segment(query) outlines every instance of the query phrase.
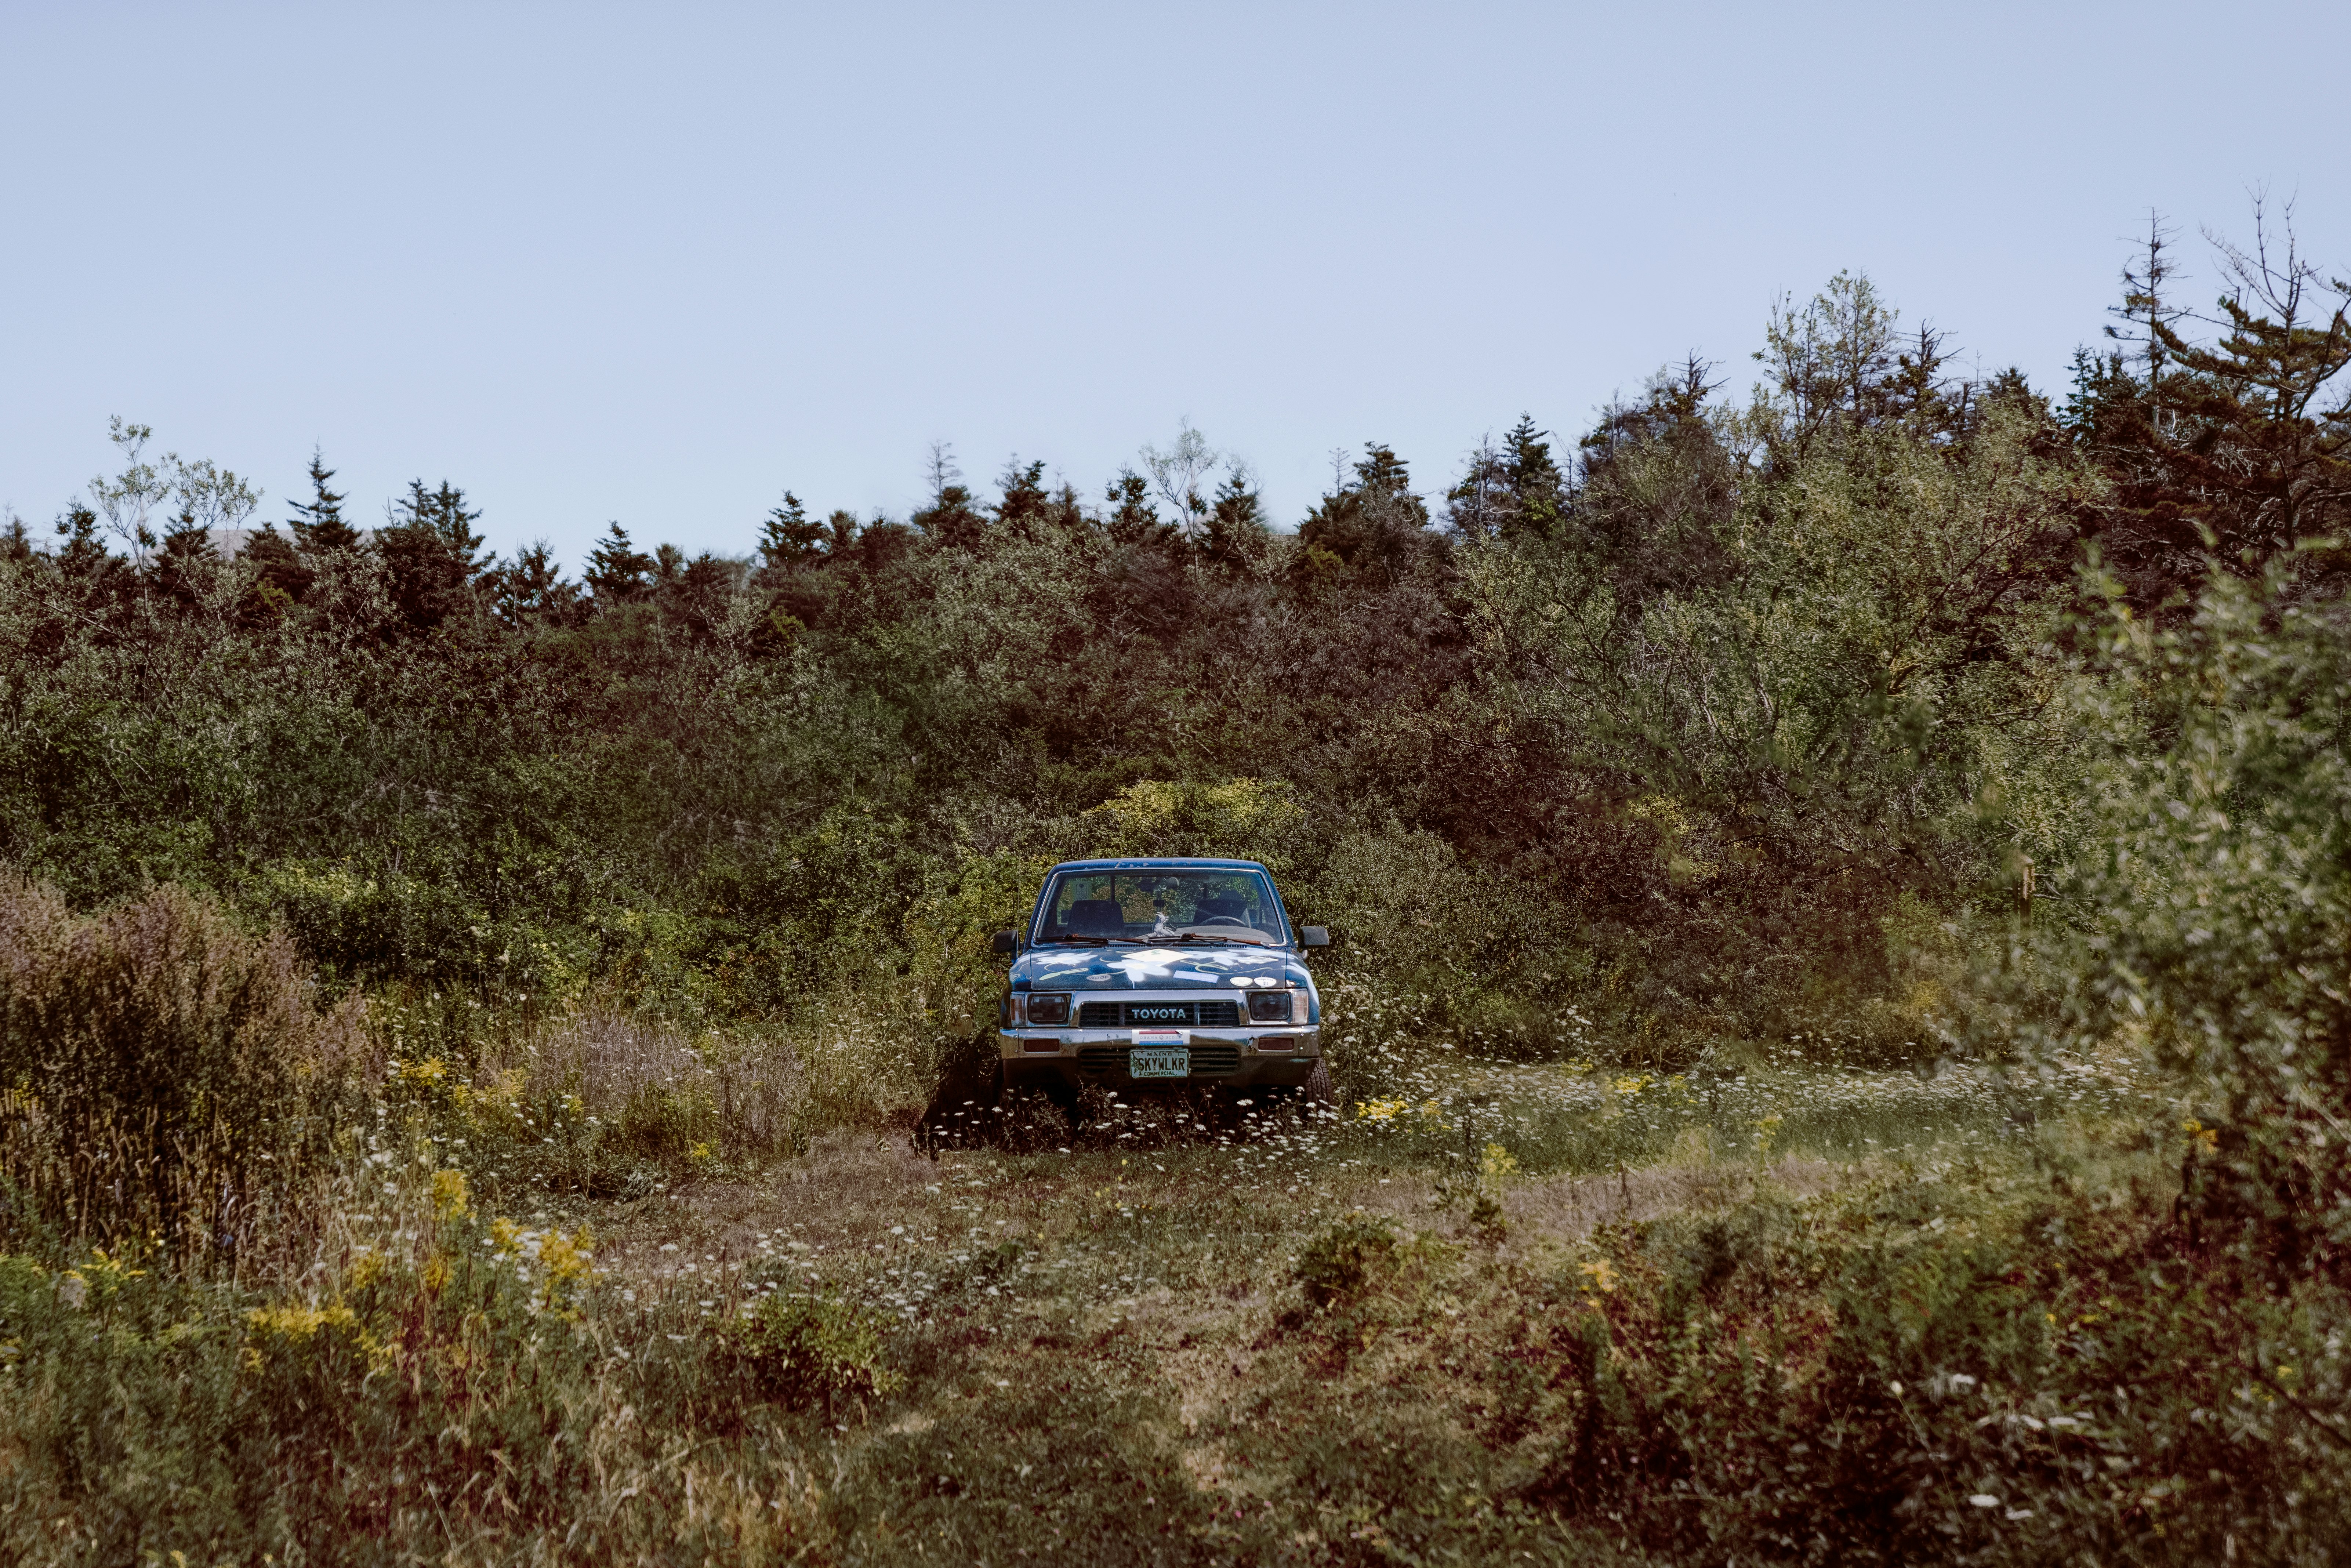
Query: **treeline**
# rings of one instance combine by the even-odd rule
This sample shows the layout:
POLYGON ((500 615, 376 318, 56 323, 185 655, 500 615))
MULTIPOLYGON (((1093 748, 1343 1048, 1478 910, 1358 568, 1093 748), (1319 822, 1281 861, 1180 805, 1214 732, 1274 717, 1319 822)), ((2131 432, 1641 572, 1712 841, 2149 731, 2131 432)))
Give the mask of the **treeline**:
POLYGON ((2291 596, 2339 595, 2351 513, 2351 336, 2340 290, 2265 232, 2232 267, 2215 329, 2182 313, 2159 226, 2116 308, 2116 342, 2077 355, 2074 385, 2054 402, 2016 372, 1965 377, 1933 329, 1907 330, 1865 277, 1846 275, 1766 323, 1760 387, 1741 404, 1694 360, 1567 441, 1522 418, 1440 490, 1417 486, 1403 456, 1374 442, 1291 532, 1274 528, 1249 476, 1189 431, 1090 499, 1015 460, 984 498, 937 453, 929 503, 903 520, 816 515, 788 492, 739 557, 643 548, 616 522, 573 580, 543 546, 491 557, 462 489, 417 482, 364 532, 321 456, 282 532, 234 473, 149 454, 150 433, 118 424, 124 465, 38 540, 18 521, 0 542, 0 858, 90 907, 160 882, 209 888, 258 924, 283 922, 335 981, 453 990, 514 1006, 607 987, 641 1004, 717 1020, 933 976, 935 946, 998 916, 1039 862, 1102 848, 1254 853, 1279 865, 1308 916, 1337 928, 1336 962, 1443 997, 1447 1023, 1500 1049, 1543 1050, 1560 1006, 1600 1007, 1621 1037, 1666 1061, 1727 1039, 1787 1039, 1878 1057, 1927 1051, 1935 948, 1955 918, 2065 894, 2080 837, 2083 571, 2143 618, 2174 619, 2210 573, 2283 570, 2291 596))

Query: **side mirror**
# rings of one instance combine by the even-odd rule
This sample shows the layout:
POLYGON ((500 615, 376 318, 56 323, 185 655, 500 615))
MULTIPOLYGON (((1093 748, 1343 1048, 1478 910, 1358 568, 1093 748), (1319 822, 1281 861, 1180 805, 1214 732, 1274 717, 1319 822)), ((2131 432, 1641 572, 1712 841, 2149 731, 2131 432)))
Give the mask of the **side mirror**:
POLYGON ((1017 932, 1004 931, 994 934, 991 942, 991 950, 995 955, 1007 956, 1017 954, 1019 948, 1017 932))
POLYGON ((1331 945, 1331 937, 1326 928, 1319 926, 1304 926, 1300 929, 1300 946, 1308 948, 1326 947, 1331 945))

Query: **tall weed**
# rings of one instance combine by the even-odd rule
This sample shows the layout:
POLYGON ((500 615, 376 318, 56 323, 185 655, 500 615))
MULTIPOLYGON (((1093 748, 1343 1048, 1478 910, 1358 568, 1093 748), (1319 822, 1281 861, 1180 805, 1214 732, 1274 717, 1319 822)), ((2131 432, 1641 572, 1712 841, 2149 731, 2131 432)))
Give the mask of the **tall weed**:
POLYGON ((78 915, 52 891, 10 879, 0 883, 0 1176, 7 1186, 0 1244, 38 1234, 80 1245, 160 1242, 181 1262, 234 1257, 253 1234, 268 1200, 329 1149, 339 1120, 349 1117, 367 1052, 358 998, 322 1007, 283 932, 250 938, 216 908, 178 887, 161 887, 89 916, 78 915))

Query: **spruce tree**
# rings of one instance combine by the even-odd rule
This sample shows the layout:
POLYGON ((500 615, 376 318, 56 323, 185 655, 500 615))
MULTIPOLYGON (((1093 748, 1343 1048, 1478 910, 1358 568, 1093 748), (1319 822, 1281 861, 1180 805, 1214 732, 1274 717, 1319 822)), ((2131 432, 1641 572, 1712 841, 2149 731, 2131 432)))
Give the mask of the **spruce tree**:
POLYGON ((999 522, 1033 529, 1047 517, 1051 501, 1040 479, 1046 465, 1041 461, 1032 461, 1024 465, 1016 455, 1009 459, 998 482, 1002 497, 995 510, 999 522))
POLYGON ((478 554, 486 539, 473 527, 482 515, 480 508, 467 509, 464 492, 443 479, 423 515, 424 519, 472 576, 487 570, 490 561, 478 554))
POLYGON ((1425 542, 1429 516, 1424 501, 1411 491, 1407 465, 1390 448, 1379 443, 1365 443, 1365 455, 1354 463, 1353 480, 1327 495, 1301 525, 1301 567, 1309 570, 1327 570, 1334 560, 1373 580, 1389 581, 1405 570, 1425 542))
POLYGON ((315 493, 312 503, 292 503, 295 517, 288 521, 298 544, 303 550, 314 552, 350 549, 360 544, 360 534, 345 520, 341 511, 346 497, 328 487, 336 472, 324 468, 321 450, 315 445, 308 474, 315 493))
POLYGON ((567 619, 579 602, 579 588, 562 578, 549 544, 543 539, 516 552, 513 562, 493 566, 486 578, 498 618, 513 625, 567 619))
POLYGON ((271 525, 265 524, 247 537, 238 557, 255 569, 254 591, 246 607, 248 618, 271 618, 301 601, 316 579, 317 573, 304 564, 295 546, 271 525))
POLYGON ((766 566, 778 568, 805 563, 824 554, 831 531, 825 523, 810 518, 801 501, 788 489, 780 505, 770 511, 763 524, 758 549, 766 566))
POLYGON ((465 604, 467 586, 488 571, 490 563, 477 556, 483 538, 471 527, 481 513, 465 507, 464 493, 443 479, 437 491, 428 491, 418 477, 411 481, 406 497, 387 506, 389 526, 379 534, 376 546, 385 566, 392 598, 405 621, 420 628, 436 625, 465 604))
POLYGON ((616 519, 609 524, 609 536, 591 551, 582 578, 599 603, 619 603, 640 598, 652 588, 657 561, 652 557, 635 549, 624 528, 616 519))
POLYGON ((1122 545, 1163 541, 1172 531, 1161 518, 1151 499, 1149 482, 1131 469, 1123 469, 1120 476, 1106 486, 1105 499, 1110 507, 1106 519, 1110 538, 1122 545))
POLYGON ((1212 561, 1233 566, 1250 564, 1261 559, 1271 533, 1263 515, 1261 499, 1248 468, 1236 462, 1215 494, 1201 540, 1202 552, 1212 561))

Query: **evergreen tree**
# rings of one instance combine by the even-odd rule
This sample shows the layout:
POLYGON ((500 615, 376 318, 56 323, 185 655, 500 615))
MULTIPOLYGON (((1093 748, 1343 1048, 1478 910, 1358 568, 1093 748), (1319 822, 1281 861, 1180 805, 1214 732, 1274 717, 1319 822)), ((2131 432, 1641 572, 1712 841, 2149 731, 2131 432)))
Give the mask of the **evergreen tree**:
POLYGON ((2157 410, 2173 416, 2167 455, 2179 480, 2195 494, 2189 513, 2213 531, 2225 555, 2262 558, 2351 525, 2351 386, 2335 384, 2351 363, 2351 285, 2329 281, 2300 256, 2290 222, 2277 250, 2258 205, 2252 251, 2220 246, 2231 286, 2218 301, 2222 336, 2210 345, 2192 343, 2171 323, 2151 316, 2151 335, 2180 370, 2151 388, 2157 410))
POLYGON ((1040 480, 1046 465, 1041 461, 1032 461, 1024 466, 1016 455, 1009 459, 998 482, 1002 498, 996 508, 998 521, 1032 530, 1046 520, 1051 507, 1051 499, 1040 480))
POLYGON ((1129 467, 1106 486, 1105 499, 1110 507, 1105 520, 1113 541, 1128 546, 1165 540, 1172 530, 1164 523, 1151 499, 1149 483, 1129 467))
POLYGON ((443 480, 436 491, 428 491, 418 478, 411 480, 407 497, 387 506, 389 526, 379 534, 376 546, 386 568, 392 596, 403 619, 419 629, 438 624, 465 603, 467 586, 487 572, 491 564, 477 555, 484 539, 472 527, 481 513, 466 508, 463 492, 443 480))
POLYGON ((788 489, 779 506, 771 510, 763 523, 758 548, 766 566, 778 568, 804 563, 820 557, 826 551, 831 532, 826 524, 809 517, 800 500, 788 489))
POLYGON ((616 519, 609 524, 609 536, 591 551, 582 578, 599 604, 622 603, 643 597, 653 585, 656 559, 635 549, 625 528, 616 519))
POLYGON ((1235 566, 1252 564, 1263 559, 1271 532, 1264 517, 1261 500, 1249 468, 1236 462, 1217 489, 1208 513, 1201 540, 1202 552, 1213 562, 1235 566))
POLYGON ((540 540, 517 553, 511 563, 494 565, 486 578, 498 617, 512 625, 566 619, 579 601, 578 587, 562 579, 547 541, 540 540))
MULTIPOLYGON (((1712 367, 1695 356, 1652 377, 1639 403, 1615 404, 1578 444, 1578 484, 1557 535, 1583 564, 1591 581, 1612 589, 1617 614, 1626 622, 1637 620, 1646 603, 1665 594, 1686 594, 1723 580, 1735 570, 1722 542, 1740 498, 1740 465, 1724 444, 1706 402, 1719 384, 1707 380, 1712 367)), ((1848 415, 1834 412, 1813 434, 1854 428, 1848 415)), ((1796 463, 1803 443, 1792 440, 1780 447, 1787 462, 1796 463)), ((1873 393, 1865 390, 1864 402, 1881 409, 1873 393)))
POLYGON ((247 619, 267 619, 280 614, 304 598, 318 574, 304 563, 294 544, 266 523, 248 536, 238 557, 255 570, 254 588, 246 605, 247 619))
POLYGON ((987 518, 977 510, 973 494, 959 482, 944 485, 930 505, 912 514, 909 521, 939 546, 959 549, 973 549, 982 541, 987 525, 987 518))
POLYGON ((982 540, 987 520, 976 507, 974 495, 960 482, 961 473, 955 464, 952 444, 936 441, 930 446, 925 469, 933 497, 928 505, 910 515, 909 522, 936 545, 970 549, 982 540))
POLYGON ((361 535, 345 520, 341 510, 346 497, 329 488, 336 471, 324 469, 321 450, 316 447, 308 471, 314 493, 312 503, 292 503, 295 517, 288 520, 298 547, 307 551, 315 552, 350 549, 359 544, 361 535))
POLYGON ((1426 529, 1431 518, 1424 501, 1411 490, 1407 465, 1390 448, 1379 443, 1365 443, 1365 455, 1353 465, 1353 480, 1325 496, 1300 527, 1304 569, 1318 571, 1338 564, 1375 581, 1389 581, 1407 569, 1426 543, 1426 529))
POLYGON ((92 507, 76 503, 54 524, 54 530, 63 542, 54 556, 62 574, 72 579, 93 579, 108 575, 119 563, 98 536, 99 518, 92 507))
POLYGON ((162 541, 159 558, 181 570, 199 559, 217 559, 211 528, 202 518, 192 503, 183 501, 168 524, 162 541))
POLYGON ((2218 301, 2218 339, 2203 342, 2189 336, 2189 317, 2167 292, 2178 270, 2165 253, 2168 232, 2155 220, 2138 261, 2123 273, 2124 297, 2108 336, 2126 346, 2101 355, 2078 350, 2063 422, 2080 449, 2105 470, 2112 484, 2093 521, 2103 552, 2143 610, 2154 610, 2197 586, 2212 559, 2248 570, 2275 556, 2291 555, 2305 576, 2351 571, 2351 553, 2325 541, 2351 530, 2351 285, 2325 278, 2300 256, 2289 217, 2280 236, 2257 201, 2252 251, 2217 241, 2228 287, 2218 301))
POLYGON ((1555 531, 1565 509, 1563 477, 1551 453, 1547 432, 1536 427, 1531 415, 1526 414, 1506 434, 1502 447, 1482 444, 1461 480, 1447 495, 1448 522, 1460 532, 1475 536, 1548 538, 1555 531))
POLYGON ((460 561, 469 578, 488 570, 491 562, 479 554, 485 539, 473 527, 482 515, 479 509, 467 509, 464 492, 444 478, 435 491, 425 493, 420 480, 412 480, 409 496, 400 505, 405 515, 399 520, 430 532, 460 561))

